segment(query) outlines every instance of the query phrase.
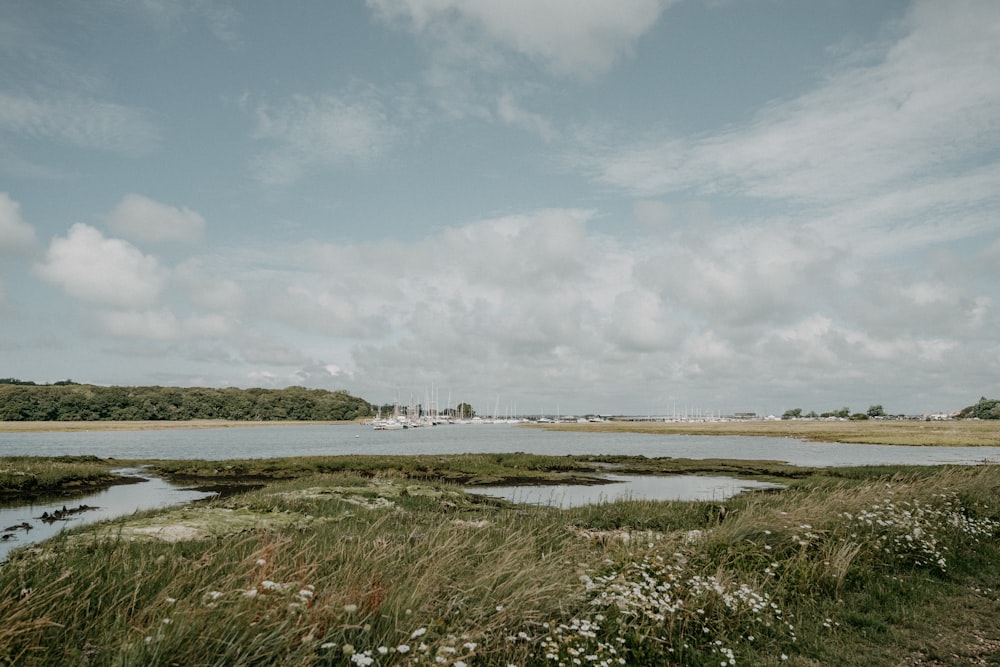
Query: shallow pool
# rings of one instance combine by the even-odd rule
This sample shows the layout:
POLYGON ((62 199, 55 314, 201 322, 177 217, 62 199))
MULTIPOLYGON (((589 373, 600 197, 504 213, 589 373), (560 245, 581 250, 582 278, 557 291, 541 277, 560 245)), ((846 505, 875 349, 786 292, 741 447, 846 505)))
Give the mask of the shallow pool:
POLYGON ((686 475, 654 476, 644 475, 615 475, 609 474, 600 476, 609 483, 593 485, 498 486, 466 489, 467 492, 498 498, 521 504, 546 505, 564 508, 632 499, 639 500, 724 500, 746 490, 783 488, 781 485, 729 477, 686 475))

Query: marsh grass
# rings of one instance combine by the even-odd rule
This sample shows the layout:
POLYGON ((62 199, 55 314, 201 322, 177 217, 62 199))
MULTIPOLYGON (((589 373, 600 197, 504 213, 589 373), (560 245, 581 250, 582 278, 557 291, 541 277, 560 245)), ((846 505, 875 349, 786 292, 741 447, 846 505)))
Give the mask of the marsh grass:
POLYGON ((171 542, 134 536, 129 527, 181 515, 175 510, 148 513, 65 534, 38 547, 16 551, 0 569, 0 663, 24 665, 368 665, 425 664, 465 665, 654 664, 717 665, 916 664, 945 657, 950 664, 971 664, 995 656, 1000 598, 1000 466, 922 469, 884 468, 826 472, 802 479, 781 493, 748 493, 720 503, 629 501, 570 509, 513 506, 468 496, 453 482, 416 480, 392 466, 385 470, 307 472, 187 512, 205 522, 232 511, 260 516, 259 523, 236 532, 171 542), (946 565, 921 557, 901 535, 912 534, 916 507, 924 508, 917 537, 931 538, 946 565))
POLYGON ((255 459, 220 461, 190 460, 156 461, 152 468, 166 477, 177 480, 244 479, 289 479, 317 473, 351 473, 366 477, 402 477, 420 480, 442 480, 465 484, 485 485, 499 483, 538 483, 546 481, 597 483, 596 475, 602 470, 595 464, 569 456, 550 456, 520 453, 493 454, 415 455, 404 456, 360 455, 290 457, 281 459, 255 459))
POLYGON ((25 456, 0 457, 0 497, 34 495, 63 491, 83 490, 111 484, 118 478, 109 471, 112 467, 111 463, 91 456, 34 457, 25 456))
POLYGON ((445 481, 472 486, 535 484, 600 484, 602 474, 612 470, 617 473, 730 475, 761 480, 784 482, 793 479, 805 479, 817 473, 814 469, 793 466, 779 461, 667 458, 649 458, 642 456, 555 456, 521 453, 493 453, 489 454, 426 455, 393 456, 379 455, 304 456, 278 459, 212 460, 177 460, 148 462, 157 473, 175 481, 208 483, 223 481, 239 482, 294 479, 309 475, 348 473, 365 478, 408 479, 426 481, 445 481))
POLYGON ((1000 446, 1000 420, 939 420, 935 421, 905 420, 814 421, 806 420, 754 421, 724 422, 637 422, 615 421, 580 424, 563 424, 535 426, 546 429, 600 432, 630 432, 659 434, 735 435, 789 437, 810 441, 875 444, 926 446, 1000 446))

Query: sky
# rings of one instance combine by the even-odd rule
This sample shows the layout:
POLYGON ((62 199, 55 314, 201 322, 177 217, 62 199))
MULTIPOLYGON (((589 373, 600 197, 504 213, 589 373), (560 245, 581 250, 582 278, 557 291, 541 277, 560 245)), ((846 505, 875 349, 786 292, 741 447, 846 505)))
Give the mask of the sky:
POLYGON ((58 2, 0 1, 0 377, 92 384, 341 389, 376 403, 471 404, 480 414, 647 414, 865 410, 876 403, 895 415, 954 410, 1000 394, 1000 8, 996 0, 387 0, 347 1, 97 0, 58 2))

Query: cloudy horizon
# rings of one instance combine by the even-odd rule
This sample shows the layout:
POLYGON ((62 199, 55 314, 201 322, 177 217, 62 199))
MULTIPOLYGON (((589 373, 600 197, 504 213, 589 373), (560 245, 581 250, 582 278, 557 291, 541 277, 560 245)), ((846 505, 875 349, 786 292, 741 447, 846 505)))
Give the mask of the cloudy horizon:
POLYGON ((864 410, 877 403, 891 413, 948 412, 1000 394, 1000 50, 1000 12, 990 0, 860 2, 665 0, 596 1, 382 0, 302 8, 193 0, 61 5, 0 2, 0 372, 0 376, 43 382, 66 379, 93 384, 343 389, 375 403, 435 400, 471 403, 478 412, 644 414, 864 410))

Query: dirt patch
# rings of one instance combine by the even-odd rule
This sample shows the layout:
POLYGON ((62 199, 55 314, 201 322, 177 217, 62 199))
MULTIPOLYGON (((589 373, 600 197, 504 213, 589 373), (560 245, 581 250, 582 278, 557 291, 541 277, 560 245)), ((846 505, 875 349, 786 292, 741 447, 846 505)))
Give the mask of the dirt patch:
POLYGON ((420 485, 404 485, 381 481, 374 481, 364 486, 316 486, 298 490, 278 492, 271 494, 285 502, 306 500, 319 501, 336 500, 371 510, 393 510, 400 498, 406 496, 442 499, 446 497, 454 499, 462 498, 464 494, 454 491, 448 491, 420 485))
POLYGON ((294 512, 258 512, 245 508, 234 509, 214 507, 187 507, 151 517, 131 519, 124 522, 103 526, 85 535, 99 538, 132 540, 153 539, 172 542, 222 537, 244 531, 293 527, 305 529, 319 521, 313 517, 294 512))

